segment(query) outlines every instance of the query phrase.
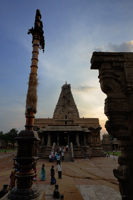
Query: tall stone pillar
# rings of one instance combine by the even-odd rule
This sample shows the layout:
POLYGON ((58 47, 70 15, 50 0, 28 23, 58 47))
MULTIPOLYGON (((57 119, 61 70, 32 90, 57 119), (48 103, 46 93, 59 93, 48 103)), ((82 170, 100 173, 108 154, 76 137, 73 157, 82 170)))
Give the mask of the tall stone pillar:
POLYGON ((59 146, 59 133, 57 133, 57 146, 59 146))
POLYGON ((76 143, 78 147, 80 146, 79 141, 79 133, 76 133, 76 143))
POLYGON ((50 133, 48 133, 48 135, 47 146, 51 146, 51 142, 50 133))
POLYGON ((118 159, 119 167, 113 170, 114 176, 118 179, 119 183, 120 192, 123 200, 133 200, 133 53, 120 53, 94 52, 91 60, 92 66, 91 64, 91 69, 99 69, 99 77, 101 89, 107 96, 105 100, 105 105, 104 112, 108 118, 105 126, 108 132, 119 140, 120 145, 121 155, 118 159))
POLYGON ((86 134, 84 134, 84 146, 86 146, 86 134))
POLYGON ((42 134, 41 142, 41 146, 44 146, 44 136, 42 134))

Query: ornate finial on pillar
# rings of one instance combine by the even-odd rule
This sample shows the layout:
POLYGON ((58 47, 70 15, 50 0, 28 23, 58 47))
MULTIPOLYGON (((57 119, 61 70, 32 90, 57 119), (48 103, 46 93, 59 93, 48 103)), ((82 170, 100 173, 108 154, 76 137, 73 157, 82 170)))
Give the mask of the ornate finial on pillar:
POLYGON ((33 42, 36 38, 39 42, 40 49, 42 49, 44 53, 45 46, 44 33, 43 28, 43 24, 41 20, 41 14, 39 9, 37 9, 36 12, 35 20, 34 25, 34 29, 32 26, 32 28, 28 30, 28 34, 32 34, 33 38, 33 42))

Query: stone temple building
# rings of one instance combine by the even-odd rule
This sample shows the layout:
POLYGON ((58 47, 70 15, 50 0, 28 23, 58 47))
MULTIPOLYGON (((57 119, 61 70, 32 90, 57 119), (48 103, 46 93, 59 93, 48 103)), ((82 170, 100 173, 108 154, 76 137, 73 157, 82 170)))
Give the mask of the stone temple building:
POLYGON ((34 128, 38 133, 41 140, 40 144, 39 145, 39 154, 43 156, 44 157, 48 157, 49 154, 53 147, 54 150, 57 146, 65 146, 68 144, 70 148, 70 154, 72 154, 74 158, 79 158, 95 156, 101 156, 104 154, 103 153, 100 141, 100 132, 101 128, 99 124, 99 119, 97 118, 80 118, 79 113, 72 94, 70 84, 65 83, 62 87, 60 95, 56 106, 53 114, 53 118, 36 118, 34 124, 34 128))

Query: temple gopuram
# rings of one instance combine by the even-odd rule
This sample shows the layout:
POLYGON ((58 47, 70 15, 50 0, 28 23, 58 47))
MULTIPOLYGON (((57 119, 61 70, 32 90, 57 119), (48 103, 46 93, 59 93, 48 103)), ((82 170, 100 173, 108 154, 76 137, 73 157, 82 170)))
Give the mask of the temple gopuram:
POLYGON ((103 156, 102 145, 101 147, 100 136, 100 131, 101 129, 98 118, 80 118, 79 113, 72 94, 70 84, 65 83, 62 87, 60 95, 55 109, 53 114, 53 118, 35 118, 34 124, 34 128, 38 133, 41 140, 39 144, 38 151, 39 156, 41 156, 47 158, 50 153, 52 149, 56 151, 56 148, 60 146, 65 147, 63 146, 69 145, 70 157, 77 158, 82 158, 94 156, 103 156))

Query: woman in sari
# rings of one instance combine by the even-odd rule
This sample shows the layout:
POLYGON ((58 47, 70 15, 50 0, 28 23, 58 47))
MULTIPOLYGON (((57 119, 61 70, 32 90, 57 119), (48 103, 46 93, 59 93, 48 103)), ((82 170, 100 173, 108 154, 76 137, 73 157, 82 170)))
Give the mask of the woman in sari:
POLYGON ((42 181, 46 180, 45 165, 43 163, 41 171, 40 180, 42 181))

